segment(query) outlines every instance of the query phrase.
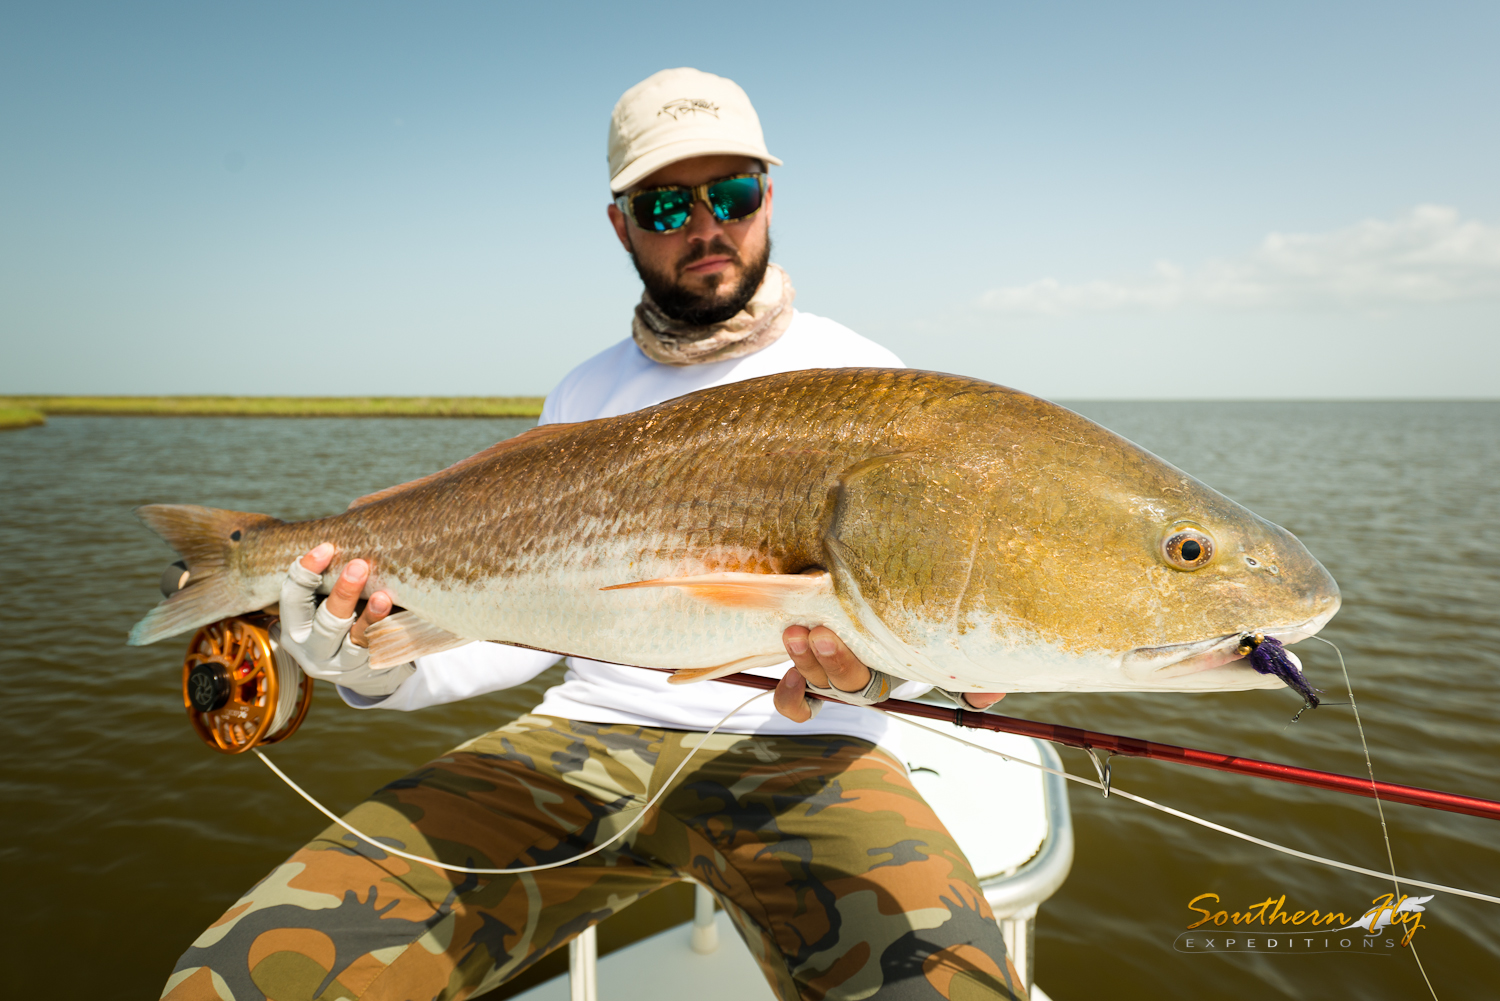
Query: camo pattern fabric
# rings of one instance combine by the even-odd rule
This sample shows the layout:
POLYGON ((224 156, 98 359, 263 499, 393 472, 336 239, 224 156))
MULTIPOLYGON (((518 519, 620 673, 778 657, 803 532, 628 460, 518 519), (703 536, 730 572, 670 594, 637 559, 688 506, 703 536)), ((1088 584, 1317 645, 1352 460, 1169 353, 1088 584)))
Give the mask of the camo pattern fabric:
POLYGON ((542 872, 492 876, 451 873, 389 855, 333 825, 289 858, 206 930, 182 956, 162 997, 219 1001, 468 998, 490 990, 643 896, 688 875, 712 889, 780 999, 877 998, 886 1001, 1017 999, 1025 996, 969 863, 894 757, 869 742, 842 737, 717 735, 530 716, 474 740, 379 790, 344 819, 387 846, 468 867, 516 867, 567 859, 621 831, 695 746, 704 745, 650 816, 620 842, 575 864, 542 872))

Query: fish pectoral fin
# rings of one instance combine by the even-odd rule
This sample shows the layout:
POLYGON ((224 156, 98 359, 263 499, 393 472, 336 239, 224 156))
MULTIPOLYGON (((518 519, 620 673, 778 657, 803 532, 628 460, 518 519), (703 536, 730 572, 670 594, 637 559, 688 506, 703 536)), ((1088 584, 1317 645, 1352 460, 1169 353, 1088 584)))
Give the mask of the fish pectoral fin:
POLYGON ((473 642, 425 621, 414 612, 407 610, 393 614, 371 626, 365 634, 370 650, 370 668, 378 670, 410 662, 416 657, 432 655, 473 642))
POLYGON ((637 588, 677 587, 698 601, 726 608, 772 610, 781 609, 789 599, 811 597, 832 592, 832 581, 827 571, 815 570, 797 574, 778 574, 723 572, 692 576, 654 579, 611 586, 600 589, 607 591, 637 588))
POLYGON ((753 655, 720 665, 710 667, 679 670, 668 677, 669 684, 679 685, 714 679, 754 668, 771 666, 788 661, 788 656, 784 652, 772 654, 753 655))

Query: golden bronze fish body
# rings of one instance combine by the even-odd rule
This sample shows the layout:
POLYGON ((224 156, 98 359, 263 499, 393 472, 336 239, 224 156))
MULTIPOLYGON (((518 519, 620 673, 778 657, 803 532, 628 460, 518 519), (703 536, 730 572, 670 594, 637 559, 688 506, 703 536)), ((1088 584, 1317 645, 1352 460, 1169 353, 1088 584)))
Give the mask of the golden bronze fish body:
POLYGON ((131 642, 146 642, 275 601, 287 564, 319 541, 333 541, 340 553, 326 580, 355 556, 373 563, 369 590, 386 589, 406 611, 371 631, 374 663, 392 663, 475 639, 507 642, 607 661, 687 670, 694 679, 785 659, 779 633, 790 623, 830 625, 871 666, 955 691, 1224 690, 1282 685, 1233 661, 1241 633, 1258 631, 1291 642, 1317 631, 1339 606, 1335 582, 1295 538, 1119 436, 1057 405, 979 380, 910 370, 801 370, 708 389, 621 417, 536 429, 433 476, 362 499, 338 516, 295 524, 210 509, 155 506, 141 512, 189 560, 190 586, 138 624, 131 642), (1185 568, 1163 544, 1181 536, 1199 565, 1185 568))

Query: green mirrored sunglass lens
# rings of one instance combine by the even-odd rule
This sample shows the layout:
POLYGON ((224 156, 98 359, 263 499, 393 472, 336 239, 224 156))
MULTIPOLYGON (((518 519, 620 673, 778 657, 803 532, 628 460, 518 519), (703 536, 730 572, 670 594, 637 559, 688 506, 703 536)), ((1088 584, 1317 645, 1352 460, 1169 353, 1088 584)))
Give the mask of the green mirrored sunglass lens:
POLYGON ((671 189, 660 189, 641 193, 632 201, 632 207, 638 226, 659 232, 674 230, 684 225, 690 213, 692 196, 691 192, 671 189))
POLYGON ((751 214, 761 206, 762 194, 759 179, 754 177, 745 177, 724 180, 711 185, 708 190, 708 199, 717 218, 723 222, 743 218, 751 214))

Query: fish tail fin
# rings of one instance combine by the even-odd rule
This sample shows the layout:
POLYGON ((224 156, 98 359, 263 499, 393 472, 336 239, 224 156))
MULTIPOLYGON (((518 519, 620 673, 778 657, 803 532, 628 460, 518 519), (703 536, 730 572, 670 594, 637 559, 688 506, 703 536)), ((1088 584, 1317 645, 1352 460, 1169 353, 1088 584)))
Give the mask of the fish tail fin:
POLYGON ((229 566, 228 553, 244 539, 249 530, 280 522, 271 516, 188 505, 148 505, 135 509, 139 518, 169 544, 187 563, 190 574, 186 587, 161 602, 132 628, 127 644, 140 647, 247 610, 244 584, 229 566))

